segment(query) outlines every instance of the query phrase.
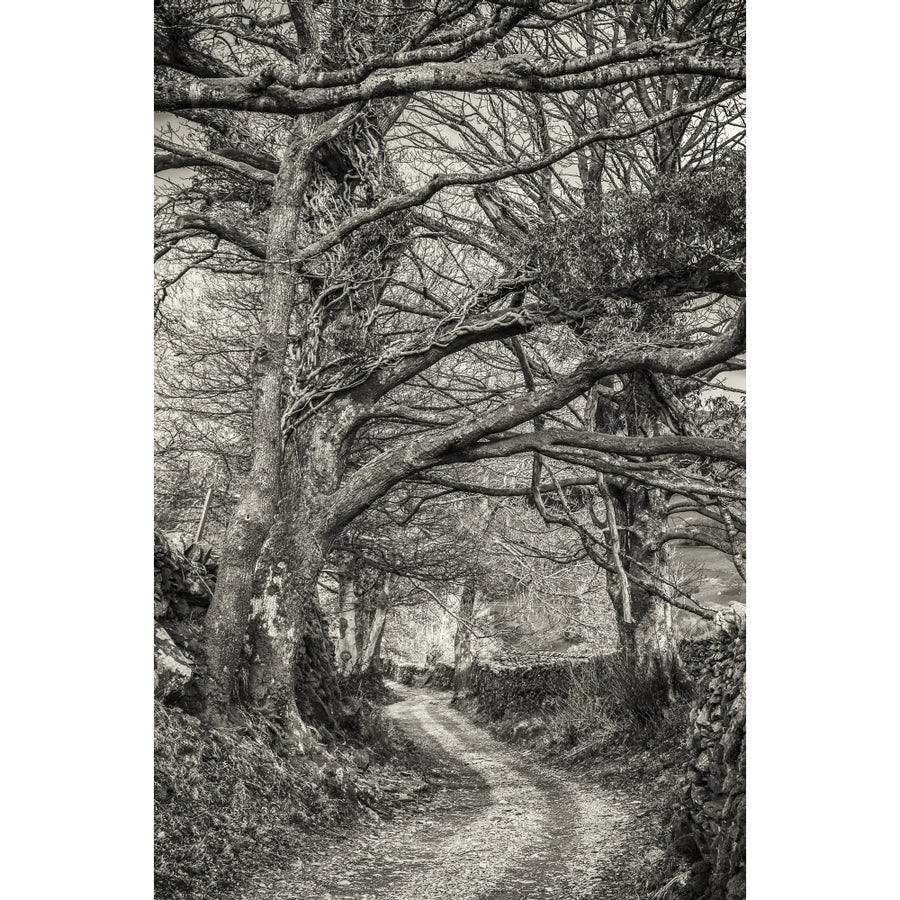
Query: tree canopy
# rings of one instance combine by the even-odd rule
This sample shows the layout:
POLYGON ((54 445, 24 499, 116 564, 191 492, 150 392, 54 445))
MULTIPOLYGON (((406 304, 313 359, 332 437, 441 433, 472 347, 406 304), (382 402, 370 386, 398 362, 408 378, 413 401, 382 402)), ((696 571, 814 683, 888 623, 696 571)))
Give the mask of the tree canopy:
POLYGON ((742 407, 724 398, 720 375, 744 365, 743 4, 723 0, 626 3, 523 0, 422 4, 408 0, 220 4, 195 0, 156 4, 158 295, 161 458, 184 460, 189 449, 235 473, 227 485, 234 498, 222 544, 222 565, 207 623, 208 703, 212 718, 226 713, 250 628, 259 705, 302 735, 291 697, 298 622, 351 525, 405 491, 411 521, 443 492, 507 497, 579 536, 585 552, 617 582, 624 641, 653 612, 657 639, 667 603, 688 603, 668 569, 671 509, 696 516, 681 528, 742 561, 742 407))

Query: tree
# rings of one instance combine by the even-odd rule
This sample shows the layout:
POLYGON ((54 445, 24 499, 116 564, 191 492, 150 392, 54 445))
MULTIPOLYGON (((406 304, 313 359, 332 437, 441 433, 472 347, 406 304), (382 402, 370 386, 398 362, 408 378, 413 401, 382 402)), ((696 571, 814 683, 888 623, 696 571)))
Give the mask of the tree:
POLYGON ((380 656, 381 644, 391 600, 393 574, 388 571, 373 569, 362 564, 349 553, 343 553, 338 575, 338 614, 339 630, 338 655, 340 672, 344 676, 369 673, 380 656))
MULTIPOLYGON (((669 4, 589 4, 583 10, 561 3, 439 4, 431 13, 403 1, 378 5, 351 1, 333 4, 289 3, 283 15, 260 3, 230 7, 196 1, 157 4, 157 109, 172 116, 170 130, 159 137, 158 171, 187 167, 194 173, 187 184, 174 182, 161 212, 160 259, 166 282, 209 252, 222 273, 236 270, 260 283, 261 310, 250 370, 251 421, 248 474, 226 531, 217 586, 207 619, 207 716, 218 723, 227 715, 248 623, 254 646, 251 683, 254 702, 306 744, 308 735, 294 705, 294 667, 299 629, 330 551, 346 527, 400 482, 441 467, 566 446, 614 457, 671 458, 673 454, 741 462, 742 448, 735 441, 701 435, 635 435, 568 427, 520 432, 520 426, 570 406, 602 379, 633 374, 690 377, 726 363, 743 350, 743 307, 734 310, 702 340, 695 333, 671 347, 634 335, 630 341, 586 346, 578 366, 562 368, 536 390, 455 390, 438 383, 456 366, 478 365, 481 348, 544 328, 574 326, 606 315, 606 299, 625 292, 652 297, 660 279, 599 285, 585 306, 536 290, 539 272, 519 269, 471 228, 458 229, 445 208, 437 230, 428 211, 432 199, 537 173, 564 183, 566 160, 587 148, 624 142, 706 116, 742 91, 743 65, 733 26, 741 6, 692 2, 679 5, 677 22, 670 21, 669 4), (604 92, 607 110, 587 133, 542 131, 545 151, 523 160, 512 142, 499 165, 452 149, 467 165, 423 179, 408 161, 409 152, 439 160, 447 142, 446 120, 432 119, 438 91, 472 102, 502 130, 504 96, 567 98, 574 92, 604 92), (697 95, 681 90, 667 109, 644 108, 641 86, 692 77, 708 86, 697 95), (398 403, 405 391, 424 388, 444 399, 434 413, 398 403), (377 434, 383 421, 416 423, 416 441, 377 434), (487 277, 475 282, 465 268, 479 259, 487 277), (520 39, 531 52, 508 53, 520 39), (462 264, 454 252, 472 250, 462 264)), ((477 206, 497 229, 514 227, 488 193, 474 191, 464 216, 477 206)))
MULTIPOLYGON (((631 310, 625 326, 670 340, 717 325, 744 293, 744 181, 742 156, 733 154, 698 172, 687 169, 676 175, 657 176, 648 195, 607 194, 589 201, 581 218, 564 226, 557 239, 541 238, 548 251, 542 270, 552 279, 561 277, 553 271, 563 269, 569 292, 590 292, 598 281, 623 266, 659 286, 652 300, 645 297, 631 310), (672 299, 691 292, 701 297, 692 307, 672 299), (664 281, 652 273, 668 272, 664 281)), ((679 478, 690 477, 680 488, 657 479, 655 483, 597 465, 596 497, 584 505, 586 516, 576 517, 566 500, 552 521, 567 521, 577 530, 593 558, 610 573, 623 648, 636 667, 664 678, 672 692, 681 673, 670 608, 678 596, 689 599, 676 582, 668 546, 674 540, 691 538, 727 553, 743 576, 743 552, 735 524, 742 516, 727 504, 743 501, 742 469, 728 463, 692 463, 679 469, 679 478), (674 497, 693 498, 692 511, 708 524, 705 529, 689 526, 672 529, 666 524, 674 497)), ((629 435, 704 435, 743 440, 743 411, 718 398, 710 404, 704 398, 709 385, 695 380, 639 371, 591 390, 586 412, 587 427, 629 435)), ((622 340, 606 326, 603 340, 622 340)), ((537 506, 551 520, 538 497, 537 506)))
POLYGON ((471 672, 474 656, 472 645, 472 622, 474 618, 477 589, 473 579, 466 582, 460 601, 458 623, 454 643, 454 677, 453 686, 455 695, 460 696, 465 695, 469 689, 471 672))

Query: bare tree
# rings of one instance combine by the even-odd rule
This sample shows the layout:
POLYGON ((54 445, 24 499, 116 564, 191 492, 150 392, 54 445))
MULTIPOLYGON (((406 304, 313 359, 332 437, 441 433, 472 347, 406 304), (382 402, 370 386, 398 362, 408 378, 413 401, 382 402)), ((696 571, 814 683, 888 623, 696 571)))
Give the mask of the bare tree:
POLYGON ((288 14, 273 14, 266 4, 245 4, 237 10, 201 2, 158 4, 157 109, 172 117, 159 142, 158 171, 187 167, 194 174, 185 185, 173 180, 161 210, 160 263, 172 284, 178 267, 215 264, 260 280, 261 310, 250 371, 251 420, 248 473, 225 536, 219 578, 207 621, 208 717, 225 719, 248 623, 254 640, 251 698, 306 743, 307 737, 293 700, 293 664, 303 611, 315 602, 315 586, 331 549, 347 526, 396 484, 437 468, 564 446, 622 461, 690 456, 739 462, 743 451, 736 441, 702 435, 620 434, 572 426, 521 432, 520 426, 572 404, 602 379, 634 373, 685 378, 710 372, 743 351, 743 306, 731 307, 716 326, 667 345, 637 333, 629 340, 587 345, 577 366, 563 366, 534 391, 511 385, 453 392, 434 385, 444 400, 435 411, 396 402, 406 389, 429 387, 456 367, 481 364, 480 348, 543 329, 603 318, 606 297, 653 295, 657 282, 598 283, 593 303, 575 306, 538 288, 539 275, 483 241, 434 198, 467 195, 490 218, 514 235, 516 215, 476 188, 537 173, 563 183, 568 159, 590 147, 615 145, 706 114, 742 91, 743 65, 731 23, 697 16, 707 4, 685 3, 677 29, 662 15, 636 35, 624 26, 647 5, 534 3, 440 4, 428 13, 413 3, 288 3, 288 14), (475 154, 452 172, 423 174, 407 157, 441 161, 448 123, 433 115, 438 91, 468 99, 503 129, 502 95, 558 98, 597 90, 610 95, 609 116, 595 117, 588 132, 547 134, 543 151, 523 159, 513 141, 489 167, 475 154), (680 92, 665 109, 643 108, 639 89, 653 79, 703 79, 709 90, 680 92), (388 420, 417 423, 416 441, 379 436, 376 424, 388 420), (473 279, 469 266, 481 260, 483 277, 473 279), (520 38, 531 51, 508 53, 520 38))

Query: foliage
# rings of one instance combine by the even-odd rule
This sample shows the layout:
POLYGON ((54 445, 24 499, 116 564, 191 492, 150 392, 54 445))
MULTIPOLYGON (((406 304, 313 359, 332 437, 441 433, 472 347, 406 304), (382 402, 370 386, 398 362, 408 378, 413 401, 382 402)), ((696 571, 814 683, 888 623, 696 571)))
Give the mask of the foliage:
POLYGON ((603 312, 601 327, 614 323, 622 333, 647 328, 646 299, 632 298, 624 288, 645 279, 711 266, 740 269, 745 235, 745 170, 743 154, 735 153, 713 167, 657 177, 647 191, 622 190, 588 194, 584 207, 575 215, 535 230, 528 251, 541 275, 541 288, 549 297, 564 298, 567 305, 603 312))
POLYGON ((344 700, 358 707, 365 705, 377 710, 379 704, 390 702, 394 699, 390 689, 386 685, 380 672, 370 670, 363 673, 353 673, 341 679, 341 692, 344 700))
POLYGON ((352 761, 354 745, 365 747, 367 757, 383 771, 392 767, 413 768, 420 762, 416 750, 394 724, 383 717, 377 704, 363 695, 374 691, 372 684, 357 697, 356 713, 347 724, 347 743, 300 758, 287 748, 262 718, 240 709, 233 712, 240 725, 231 729, 210 729, 177 708, 155 704, 155 764, 154 768, 156 897, 160 900, 210 900, 218 898, 254 871, 285 864, 301 844, 306 829, 352 817, 367 807, 378 805, 381 795, 377 776, 356 774, 352 761))
POLYGON ((657 671, 648 676, 634 671, 619 653, 602 657, 602 665, 573 668, 570 691, 548 718, 546 725, 546 742, 554 752, 565 751, 568 759, 581 759, 597 755, 611 748, 646 744, 670 734, 686 721, 687 703, 685 699, 673 705, 667 700, 667 683, 657 671))
POLYGON ((300 826, 313 818, 334 815, 333 801, 328 801, 317 787, 314 763, 287 759, 279 754, 264 723, 247 716, 242 727, 233 732, 205 729, 195 718, 157 703, 155 713, 155 771, 154 775, 156 896, 160 898, 214 898, 241 874, 286 857, 301 842, 300 826))

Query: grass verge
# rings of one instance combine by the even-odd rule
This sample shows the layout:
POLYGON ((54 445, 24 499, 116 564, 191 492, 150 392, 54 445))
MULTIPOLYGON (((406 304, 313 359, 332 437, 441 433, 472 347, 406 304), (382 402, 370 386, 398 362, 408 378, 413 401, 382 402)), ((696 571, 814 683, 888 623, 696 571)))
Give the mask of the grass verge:
POLYGON ((670 855, 669 838, 674 794, 689 755, 685 742, 692 699, 688 688, 673 702, 669 702, 665 682, 636 675, 620 661, 611 656, 603 667, 573 669, 569 692, 535 714, 508 713, 498 721, 478 711, 473 697, 458 703, 500 739, 523 746, 551 765, 578 771, 581 776, 623 792, 639 804, 642 827, 632 843, 628 875, 619 886, 622 900, 653 897, 659 900, 681 900, 685 877, 681 863, 670 855))
POLYGON ((182 710, 155 704, 155 897, 159 900, 220 900, 253 873, 278 867, 295 857, 309 828, 391 814, 378 779, 399 767, 416 767, 407 739, 388 724, 371 701, 361 705, 349 726, 347 741, 302 758, 285 750, 263 720, 243 711, 238 725, 228 730, 212 730, 182 710))

